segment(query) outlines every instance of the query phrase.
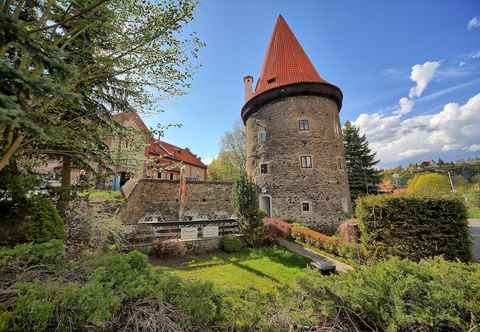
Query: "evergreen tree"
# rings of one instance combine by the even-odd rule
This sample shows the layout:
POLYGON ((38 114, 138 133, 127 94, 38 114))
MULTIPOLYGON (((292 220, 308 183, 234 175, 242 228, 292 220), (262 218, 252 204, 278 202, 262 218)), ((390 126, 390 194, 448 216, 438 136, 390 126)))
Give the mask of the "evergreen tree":
POLYGON ((343 136, 345 149, 346 165, 351 196, 353 203, 360 196, 367 194, 377 194, 377 186, 380 181, 380 177, 377 170, 373 167, 379 162, 376 158, 376 153, 372 152, 368 145, 368 141, 366 136, 359 133, 359 129, 347 121, 343 130, 343 136))

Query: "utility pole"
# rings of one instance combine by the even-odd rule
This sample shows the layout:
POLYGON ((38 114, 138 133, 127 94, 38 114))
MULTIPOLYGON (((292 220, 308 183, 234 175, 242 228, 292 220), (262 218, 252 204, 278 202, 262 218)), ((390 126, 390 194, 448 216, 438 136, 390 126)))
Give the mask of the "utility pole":
POLYGON ((452 192, 456 192, 453 182, 450 172, 451 171, 448 171, 449 181, 450 181, 451 189, 452 192))

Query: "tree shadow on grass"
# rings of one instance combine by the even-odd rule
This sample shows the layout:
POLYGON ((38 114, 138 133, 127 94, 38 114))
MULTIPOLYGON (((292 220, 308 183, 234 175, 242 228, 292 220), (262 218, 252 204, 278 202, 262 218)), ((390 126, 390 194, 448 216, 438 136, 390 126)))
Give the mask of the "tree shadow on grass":
POLYGON ((216 262, 208 263, 204 264, 200 263, 196 265, 179 267, 178 269, 184 271, 193 271, 201 269, 215 267, 229 264, 253 274, 254 274, 260 277, 268 279, 279 284, 279 280, 274 277, 259 270, 243 264, 241 262, 265 257, 265 255, 250 255, 249 252, 245 252, 244 255, 238 256, 240 255, 216 255, 215 258, 221 261, 216 262))

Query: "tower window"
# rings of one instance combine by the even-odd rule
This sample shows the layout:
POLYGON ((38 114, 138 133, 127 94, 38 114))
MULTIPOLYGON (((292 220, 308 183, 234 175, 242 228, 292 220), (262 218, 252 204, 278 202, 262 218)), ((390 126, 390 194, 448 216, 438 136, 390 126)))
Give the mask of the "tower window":
POLYGON ((311 210, 310 202, 302 202, 302 212, 310 212, 311 210))
POLYGON ((260 129, 258 132, 258 143, 261 144, 265 143, 265 142, 267 138, 267 133, 265 129, 260 129))
POLYGON ((268 85, 269 84, 271 84, 275 82, 276 81, 276 77, 273 77, 267 80, 268 85))
POLYGON ((306 119, 303 119, 299 120, 299 130, 302 131, 308 131, 309 129, 309 121, 306 119))
POLYGON ((174 180, 174 175, 171 173, 169 177, 170 177, 170 180, 174 180))
POLYGON ((263 163, 261 164, 260 165, 260 170, 261 174, 268 174, 268 165, 267 163, 263 163))
POLYGON ((337 157, 337 168, 341 170, 344 168, 343 165, 343 161, 341 157, 337 157))
POLYGON ((300 158, 301 164, 301 168, 312 168, 312 157, 310 156, 301 156, 300 158))

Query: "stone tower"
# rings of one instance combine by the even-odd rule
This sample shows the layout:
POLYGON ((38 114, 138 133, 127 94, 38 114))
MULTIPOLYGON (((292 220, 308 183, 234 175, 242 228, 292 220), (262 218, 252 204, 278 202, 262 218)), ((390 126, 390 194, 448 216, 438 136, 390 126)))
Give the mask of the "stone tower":
POLYGON ((246 102, 241 111, 241 116, 246 127, 246 136, 247 174, 253 178, 259 189, 260 205, 271 216, 303 223, 327 232, 332 232, 351 210, 350 196, 345 168, 344 151, 339 116, 343 96, 339 88, 329 83, 320 76, 284 19, 279 16, 272 34, 255 90, 251 89, 253 79, 250 75, 244 78, 246 102))

